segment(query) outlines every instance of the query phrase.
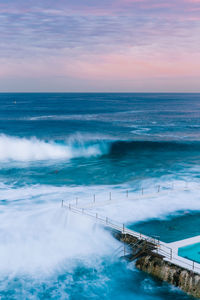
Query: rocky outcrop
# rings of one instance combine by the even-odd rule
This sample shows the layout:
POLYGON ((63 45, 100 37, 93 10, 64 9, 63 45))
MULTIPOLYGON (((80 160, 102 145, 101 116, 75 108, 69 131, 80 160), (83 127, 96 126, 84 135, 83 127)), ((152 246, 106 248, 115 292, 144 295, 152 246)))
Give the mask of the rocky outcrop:
POLYGON ((129 244, 133 244, 137 242, 138 240, 139 239, 129 234, 124 234, 120 232, 117 232, 115 235, 116 238, 122 242, 123 242, 129 245, 129 244))
POLYGON ((150 254, 152 255, 145 255, 139 258, 136 262, 136 267, 141 270, 150 274, 161 280, 165 281, 181 289, 185 292, 197 298, 200 298, 200 275, 194 273, 183 268, 170 263, 171 262, 164 261, 162 257, 157 256, 157 255, 150 254))
MULTIPOLYGON (((142 256, 137 256, 136 263, 136 267, 141 270, 163 281, 165 281, 179 288, 188 294, 200 299, 200 275, 164 260, 163 256, 155 253, 152 250, 153 242, 147 242, 147 244, 143 251, 140 252, 142 256)), ((136 257, 134 252, 136 247, 137 248, 139 244, 139 239, 128 234, 116 233, 115 237, 119 240, 129 245, 132 249, 132 255, 130 258, 131 260, 136 257)))

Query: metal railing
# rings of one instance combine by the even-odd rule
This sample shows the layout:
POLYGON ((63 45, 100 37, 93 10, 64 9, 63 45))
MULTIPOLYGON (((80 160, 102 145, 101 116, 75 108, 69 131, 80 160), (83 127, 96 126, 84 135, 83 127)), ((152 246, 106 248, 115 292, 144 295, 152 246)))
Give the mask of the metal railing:
POLYGON ((165 245, 162 245, 162 248, 159 249, 158 253, 164 256, 164 259, 170 262, 179 267, 182 267, 190 271, 196 272, 196 273, 200 274, 200 264, 197 262, 190 259, 181 257, 176 253, 173 250, 173 249, 165 245))
POLYGON ((65 204, 63 200, 62 202, 62 207, 64 207, 70 211, 71 211, 80 215, 84 215, 91 218, 96 221, 102 224, 107 227, 117 230, 122 233, 124 234, 128 234, 137 238, 140 240, 146 240, 146 241, 154 243, 156 245, 160 245, 160 240, 153 237, 147 236, 143 234, 132 230, 125 227, 125 224, 120 223, 109 218, 101 215, 100 214, 83 209, 75 207, 70 204, 65 204))
MULTIPOLYGON (((72 212, 77 214, 86 216, 105 226, 120 232, 124 234, 128 234, 132 236, 137 238, 139 240, 144 240, 148 242, 153 244, 155 246, 155 250, 151 250, 154 252, 163 256, 164 260, 165 260, 179 267, 182 267, 190 271, 200 274, 200 264, 190 259, 184 258, 182 258, 176 254, 174 250, 165 243, 160 241, 160 238, 156 236, 147 236, 141 233, 132 230, 125 227, 125 224, 122 224, 107 217, 101 215, 95 212, 87 211, 87 210, 83 208, 79 208, 75 207, 70 204, 66 204, 62 199, 62 203, 61 206, 67 209, 72 212)), ((123 250, 125 254, 125 246, 123 246, 123 250)))
MULTIPOLYGON (((140 187, 142 188, 135 190, 136 191, 132 192, 129 190, 125 190, 124 193, 125 199, 134 200, 140 199, 141 197, 143 198, 147 198, 156 196, 158 193, 162 193, 162 195, 164 195, 169 192, 173 190, 180 191, 188 191, 189 189, 189 185, 186 181, 184 186, 175 185, 174 183, 171 184, 166 186, 156 185, 154 187, 155 192, 153 193, 148 193, 148 188, 140 187)), ((120 197, 120 199, 113 198, 113 193, 109 192, 107 199, 107 200, 102 201, 98 201, 98 198, 96 194, 93 194, 90 201, 86 203, 82 203, 81 207, 87 208, 100 206, 113 203, 114 202, 121 200, 121 199, 123 195, 122 193, 119 193, 120 197)), ((81 198, 76 197, 75 199, 71 201, 75 206, 79 207, 81 198)))

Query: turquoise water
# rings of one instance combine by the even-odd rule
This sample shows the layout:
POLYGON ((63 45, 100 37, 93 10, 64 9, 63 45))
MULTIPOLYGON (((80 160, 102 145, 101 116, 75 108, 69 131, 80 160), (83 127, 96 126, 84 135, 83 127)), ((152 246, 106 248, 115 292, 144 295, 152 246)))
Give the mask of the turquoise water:
POLYGON ((178 253, 181 256, 185 258, 187 258, 197 262, 200 263, 200 243, 195 243, 197 244, 194 244, 184 247, 179 248, 178 253))
POLYGON ((61 199, 67 202, 74 201, 77 196, 82 203, 91 202, 95 193, 97 201, 106 201, 111 191, 113 199, 121 200, 105 207, 99 207, 97 211, 116 221, 148 234, 159 235, 167 241, 198 234, 200 204, 199 200, 200 156, 200 94, 103 94, 61 94, 21 94, 0 94, 0 299, 111 299, 160 300, 167 299, 181 300, 190 298, 175 288, 160 282, 136 269, 133 263, 124 262, 115 254, 120 244, 109 232, 86 219, 69 213, 61 208, 61 199), (133 201, 142 187, 145 194, 155 195, 133 201), (172 192, 164 193, 172 183, 174 187, 172 192), (184 193, 185 181, 190 189, 184 193), (155 192, 159 184, 161 186, 160 193, 155 192), (129 189, 129 199, 124 197, 129 189))
POLYGON ((167 219, 152 219, 147 221, 139 222, 135 224, 128 226, 134 230, 150 236, 157 236, 163 241, 169 243, 199 235, 200 235, 200 212, 183 211, 176 215, 168 216, 167 219))

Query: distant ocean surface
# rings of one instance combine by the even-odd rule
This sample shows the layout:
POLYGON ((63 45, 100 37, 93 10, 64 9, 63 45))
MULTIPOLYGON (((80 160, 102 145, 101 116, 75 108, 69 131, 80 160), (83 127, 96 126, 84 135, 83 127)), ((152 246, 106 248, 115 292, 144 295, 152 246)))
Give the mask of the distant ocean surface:
POLYGON ((61 207, 61 200, 74 202, 77 196, 81 204, 92 202, 94 193, 98 202, 108 200, 110 191, 117 203, 97 207, 98 212, 139 231, 152 235, 159 235, 165 242, 200 234, 200 94, 171 94, 85 93, 53 94, 43 93, 25 94, 0 94, 0 256, 0 299, 74 299, 159 300, 167 299, 182 300, 191 298, 174 287, 159 281, 136 269, 134 264, 121 259, 115 254, 120 244, 108 231, 83 217, 75 216, 61 207), (142 189, 149 197, 133 200, 140 193, 142 189), (126 190, 130 192, 127 200, 126 190))

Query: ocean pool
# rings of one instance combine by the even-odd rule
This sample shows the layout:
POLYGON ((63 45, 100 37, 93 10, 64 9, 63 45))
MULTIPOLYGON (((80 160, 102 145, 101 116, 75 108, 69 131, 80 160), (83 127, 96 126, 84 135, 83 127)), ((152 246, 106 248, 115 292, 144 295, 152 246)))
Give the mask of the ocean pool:
POLYGON ((168 243, 174 242, 180 240, 186 239, 195 236, 200 235, 200 211, 186 211, 188 212, 182 211, 184 212, 179 212, 179 215, 173 215, 165 219, 151 219, 146 221, 142 221, 134 224, 128 224, 129 228, 136 231, 149 236, 159 236, 161 241, 168 243))
POLYGON ((200 263, 200 243, 197 243, 183 247, 179 248, 178 252, 179 256, 186 258, 187 258, 196 262, 200 263))

